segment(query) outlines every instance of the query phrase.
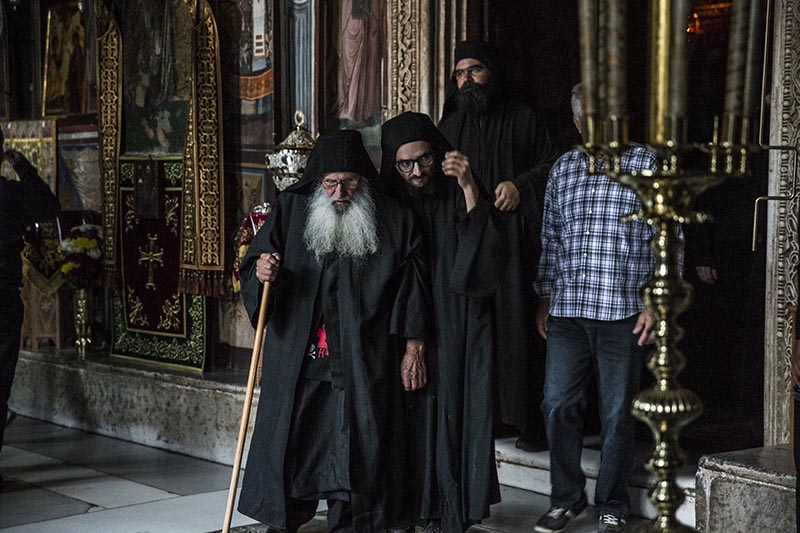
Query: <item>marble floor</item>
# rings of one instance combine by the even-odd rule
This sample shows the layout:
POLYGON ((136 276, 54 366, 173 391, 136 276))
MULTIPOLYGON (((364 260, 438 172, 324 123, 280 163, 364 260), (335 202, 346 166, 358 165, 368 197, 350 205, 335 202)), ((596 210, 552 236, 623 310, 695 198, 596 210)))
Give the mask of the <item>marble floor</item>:
MULTIPOLYGON (((7 426, 5 444, 0 455, 0 466, 5 482, 0 492, 0 532, 67 533, 101 532, 106 533, 184 532, 199 533, 219 531, 222 525, 230 477, 230 467, 124 441, 88 433, 18 416, 7 426)), ((492 517, 469 531, 530 532, 535 519, 548 508, 548 498, 544 495, 503 486, 501 503, 492 507, 492 517)), ((567 533, 581 533, 596 531, 596 513, 591 508, 570 524, 567 533)), ((242 527, 254 524, 251 519, 236 513, 232 522, 238 531, 264 531, 262 527, 242 527)), ((304 528, 304 533, 325 532, 324 514, 304 528)), ((628 527, 632 531, 645 521, 635 518, 628 527)))

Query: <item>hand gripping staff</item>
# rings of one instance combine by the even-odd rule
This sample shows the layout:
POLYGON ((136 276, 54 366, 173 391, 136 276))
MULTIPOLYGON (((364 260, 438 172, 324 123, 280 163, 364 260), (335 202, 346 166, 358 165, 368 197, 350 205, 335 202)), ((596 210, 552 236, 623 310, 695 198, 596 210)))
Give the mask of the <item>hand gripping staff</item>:
POLYGON ((270 286, 270 282, 265 282, 263 287, 253 348, 243 409, 238 438, 237 447, 227 502, 226 513, 222 533, 229 533, 235 501, 239 475, 249 419, 258 363, 262 353, 264 344, 266 315, 270 286))

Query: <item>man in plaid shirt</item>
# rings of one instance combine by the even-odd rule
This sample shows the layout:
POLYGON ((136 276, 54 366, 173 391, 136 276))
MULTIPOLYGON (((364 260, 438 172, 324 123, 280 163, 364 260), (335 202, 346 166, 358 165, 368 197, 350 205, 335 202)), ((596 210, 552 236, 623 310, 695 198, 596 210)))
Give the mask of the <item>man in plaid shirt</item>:
MULTIPOLYGON (((632 465, 634 423, 630 411, 631 400, 639 388, 645 352, 642 346, 649 342, 655 319, 643 306, 640 290, 653 273, 655 255, 648 244, 655 231, 643 221, 622 222, 621 217, 641 210, 641 202, 632 190, 601 174, 588 174, 588 155, 574 149, 561 156, 551 169, 545 197, 542 243, 543 248, 535 288, 540 299, 536 321, 539 332, 548 341, 543 411, 550 448, 552 494, 550 510, 539 519, 534 530, 544 533, 562 532, 568 521, 586 508, 585 481, 580 464, 582 445, 582 413, 586 404, 585 391, 592 367, 596 366, 602 425, 601 461, 595 496, 599 517, 598 532, 625 531, 625 522, 630 506, 627 487, 632 465)), ((622 171, 655 170, 655 155, 641 147, 631 147, 622 157, 622 171)), ((581 131, 580 84, 571 92, 575 126, 581 131)))

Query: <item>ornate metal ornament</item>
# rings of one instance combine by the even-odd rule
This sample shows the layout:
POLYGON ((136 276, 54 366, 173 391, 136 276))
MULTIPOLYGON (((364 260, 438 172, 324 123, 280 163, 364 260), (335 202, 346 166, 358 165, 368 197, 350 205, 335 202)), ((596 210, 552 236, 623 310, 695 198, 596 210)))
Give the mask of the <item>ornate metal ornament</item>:
POLYGON ((282 191, 297 182, 301 178, 311 151, 315 145, 315 140, 309 131, 303 127, 306 118, 302 111, 296 110, 294 117, 296 128, 276 147, 274 152, 266 154, 266 165, 278 190, 282 191))

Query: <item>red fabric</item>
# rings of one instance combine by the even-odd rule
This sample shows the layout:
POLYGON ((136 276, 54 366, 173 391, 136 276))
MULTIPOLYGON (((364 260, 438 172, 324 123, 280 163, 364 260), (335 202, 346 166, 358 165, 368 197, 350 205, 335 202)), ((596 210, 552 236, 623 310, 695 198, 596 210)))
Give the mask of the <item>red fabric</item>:
POLYGON ((240 287, 239 266, 246 253, 249 246, 255 236, 256 232, 262 227, 272 208, 267 204, 266 212, 250 212, 244 219, 237 232, 236 245, 232 268, 233 288, 234 292, 240 292, 240 287))

